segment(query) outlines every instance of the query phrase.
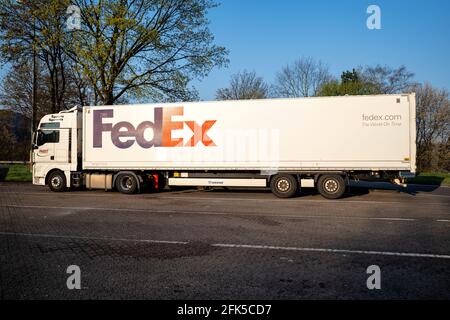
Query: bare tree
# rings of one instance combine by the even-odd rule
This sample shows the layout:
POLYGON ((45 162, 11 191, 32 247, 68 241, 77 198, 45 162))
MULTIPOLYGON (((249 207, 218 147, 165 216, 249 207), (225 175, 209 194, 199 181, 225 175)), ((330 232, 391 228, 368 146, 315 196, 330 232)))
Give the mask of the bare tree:
MULTIPOLYGON (((28 60, 21 60, 14 64, 13 64, 8 72, 5 76, 0 91, 0 104, 6 108, 16 113, 20 114, 29 119, 32 117, 32 101, 33 91, 32 86, 33 68, 32 63, 28 60)), ((45 74, 45 68, 38 64, 38 73, 40 76, 40 80, 37 84, 37 101, 36 110, 34 110, 36 122, 44 115, 52 112, 52 99, 50 95, 49 87, 51 84, 45 74)))
POLYGON ((234 100, 257 99, 263 99, 268 97, 269 93, 269 86, 264 82, 263 78, 257 76, 255 72, 249 72, 244 70, 244 71, 236 74, 231 77, 230 86, 227 88, 218 89, 216 93, 216 100, 234 100))
MULTIPOLYGON (((33 90, 32 85, 33 67, 31 61, 21 59, 12 65, 10 69, 4 78, 0 90, 0 104, 16 113, 21 114, 27 118, 31 119, 32 113, 32 102, 33 90)), ((75 71, 70 65, 66 65, 65 69, 66 87, 62 96, 62 100, 64 108, 68 108, 75 105, 84 105, 87 101, 87 83, 75 73, 75 71)), ((54 80, 48 72, 46 67, 39 63, 37 67, 37 71, 40 80, 37 83, 37 94, 35 116, 37 121, 46 114, 55 112, 52 106, 53 96, 51 88, 54 80)))
POLYGON ((388 66, 377 65, 372 67, 373 66, 359 67, 358 69, 358 73, 363 82, 369 83, 378 86, 379 91, 383 94, 389 94, 400 93, 406 91, 415 84, 412 80, 415 74, 407 70, 405 66, 401 66, 396 69, 388 66))
POLYGON ((30 134, 30 125, 28 120, 22 115, 6 109, 0 109, 0 160, 26 160, 29 156, 30 134))
POLYGON ((276 76, 275 84, 273 89, 276 96, 283 97, 305 97, 317 95, 319 88, 324 84, 333 80, 333 78, 329 71, 328 66, 320 61, 317 61, 310 57, 303 57, 292 64, 285 66, 276 76))
POLYGON ((67 71, 67 93, 65 99, 65 103, 70 106, 79 105, 83 106, 90 105, 98 105, 98 97, 90 84, 89 80, 87 78, 83 73, 80 66, 72 62, 68 62, 66 67, 67 71))
POLYGON ((66 9, 70 4, 70 0, 23 0, 19 1, 7 0, 0 0, 0 51, 2 59, 11 63, 19 63, 20 61, 31 60, 35 53, 41 64, 47 69, 46 73, 50 82, 48 89, 51 97, 50 104, 52 112, 58 112, 66 107, 64 104, 64 97, 67 86, 67 74, 65 68, 67 57, 63 51, 63 44, 68 35, 65 29, 66 13, 66 9))
POLYGON ((4 110, 0 109, 0 147, 1 145, 0 152, 0 160, 14 160, 14 152, 16 148, 16 139, 12 131, 12 123, 13 121, 11 112, 8 110, 4 110))
POLYGON ((417 157, 418 167, 420 171, 442 169, 437 167, 436 163, 443 163, 448 162, 450 125, 450 105, 449 94, 446 90, 433 88, 430 84, 426 83, 427 84, 414 86, 413 89, 416 93, 416 102, 417 110, 416 114, 417 144, 417 157))

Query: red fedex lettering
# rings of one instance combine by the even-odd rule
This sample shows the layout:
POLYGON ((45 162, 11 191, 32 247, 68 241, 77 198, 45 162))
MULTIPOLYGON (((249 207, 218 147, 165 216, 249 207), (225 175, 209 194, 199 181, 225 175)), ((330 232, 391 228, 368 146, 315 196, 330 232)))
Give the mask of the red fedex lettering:
POLYGON ((172 130, 176 130, 183 129, 183 121, 172 121, 172 116, 183 116, 183 107, 172 107, 170 108, 164 108, 163 117, 162 145, 166 147, 172 147, 183 146, 183 138, 172 139, 172 130))
POLYGON ((217 120, 207 120, 201 126, 194 121, 185 121, 185 122, 192 131, 193 135, 190 140, 189 140, 185 146, 189 146, 191 147, 195 146, 200 140, 206 146, 211 147, 216 145, 212 139, 207 135, 207 131, 213 126, 216 121, 217 120))

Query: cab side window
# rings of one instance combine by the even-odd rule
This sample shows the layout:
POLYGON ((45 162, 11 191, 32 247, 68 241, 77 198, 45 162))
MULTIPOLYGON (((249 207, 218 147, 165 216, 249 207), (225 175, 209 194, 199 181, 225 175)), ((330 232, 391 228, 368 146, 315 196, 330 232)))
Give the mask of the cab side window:
POLYGON ((43 130, 39 132, 37 140, 37 145, 40 146, 46 143, 58 143, 59 141, 59 130, 43 130))

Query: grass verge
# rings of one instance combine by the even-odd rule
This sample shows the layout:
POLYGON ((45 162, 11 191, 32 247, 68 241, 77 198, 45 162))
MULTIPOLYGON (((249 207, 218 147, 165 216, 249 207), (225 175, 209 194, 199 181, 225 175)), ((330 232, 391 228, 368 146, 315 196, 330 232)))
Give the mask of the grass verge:
POLYGON ((32 180, 32 174, 30 170, 30 166, 28 165, 22 165, 16 164, 18 165, 13 165, 7 166, 9 170, 6 176, 5 181, 18 182, 31 182, 32 180))
POLYGON ((409 179, 408 178, 407 183, 412 184, 436 185, 449 186, 450 186, 450 173, 444 173, 432 172, 430 173, 422 173, 418 174, 415 178, 409 179))

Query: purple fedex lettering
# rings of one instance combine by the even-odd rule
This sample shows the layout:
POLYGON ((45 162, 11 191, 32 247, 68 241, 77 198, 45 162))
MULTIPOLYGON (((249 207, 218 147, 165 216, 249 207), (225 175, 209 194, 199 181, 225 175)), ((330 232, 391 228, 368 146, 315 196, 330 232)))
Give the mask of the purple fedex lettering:
POLYGON ((119 122, 112 127, 111 134, 111 139, 114 145, 118 147, 118 148, 125 149, 130 147, 134 144, 135 140, 133 139, 129 139, 125 141, 121 141, 120 139, 121 137, 134 138, 135 136, 135 130, 132 124, 128 122, 124 121, 120 122, 119 122), (126 130, 121 130, 121 129, 125 129, 126 130))
POLYGON ((103 123, 103 118, 113 118, 113 109, 103 110, 95 110, 93 118, 94 123, 93 138, 93 148, 102 148, 102 136, 103 132, 111 131, 111 140, 114 145, 119 148, 124 149, 131 147, 134 143, 136 141, 138 145, 144 148, 158 147, 161 146, 162 136, 162 115, 163 113, 162 108, 154 108, 154 122, 149 121, 145 121, 138 125, 136 130, 132 124, 126 121, 117 122, 113 127, 111 123, 103 123), (144 135, 146 129, 153 129, 153 138, 150 140, 146 140, 144 135), (124 141, 119 138, 129 138, 124 141))
POLYGON ((94 125, 93 132, 93 147, 96 148, 101 148, 102 146, 102 135, 103 131, 111 131, 112 127, 112 124, 103 124, 102 120, 104 119, 102 118, 112 118, 113 116, 113 112, 112 108, 107 110, 95 110, 93 116, 94 125))

